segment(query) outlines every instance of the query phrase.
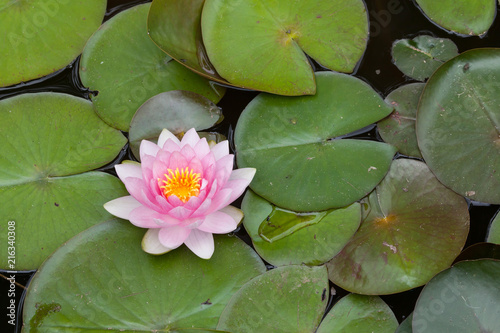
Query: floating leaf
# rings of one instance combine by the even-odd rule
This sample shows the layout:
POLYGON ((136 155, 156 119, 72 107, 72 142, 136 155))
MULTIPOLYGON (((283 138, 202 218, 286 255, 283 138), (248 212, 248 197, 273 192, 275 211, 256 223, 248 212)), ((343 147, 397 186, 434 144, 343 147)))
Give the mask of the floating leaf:
POLYGON ((87 40, 101 24, 106 10, 106 0, 74 1, 48 0, 13 1, 3 0, 0 4, 0 46, 1 61, 0 70, 0 87, 3 87, 42 77, 65 67, 81 53, 87 40))
MULTIPOLYGON (((16 270, 34 270, 58 247, 74 235, 95 224, 113 218, 101 207, 104 203, 127 193, 123 185, 116 177, 98 172, 93 172, 70 176, 74 174, 94 169, 107 163, 117 156, 126 141, 125 137, 118 131, 108 126, 97 117, 90 102, 73 96, 54 93, 38 93, 21 95, 0 101, 0 140, 3 144, 3 150, 0 156, 0 200, 6 204, 0 212, 0 219, 4 221, 14 221, 16 225, 16 270)), ((2 242, 7 241, 6 225, 2 224, 0 238, 2 242)), ((0 258, 0 268, 7 268, 7 255, 0 258)))
POLYGON ((368 24, 365 4, 359 0, 342 0, 333 2, 328 0, 288 1, 266 1, 206 0, 202 12, 201 26, 203 41, 209 58, 220 76, 236 86, 286 95, 294 95, 315 94, 314 74, 305 53, 327 68, 343 72, 352 72, 365 50, 368 34, 368 24))
POLYGON ((246 107, 238 121, 235 133, 235 143, 239 167, 255 167, 257 172, 250 186, 256 193, 280 207, 299 212, 310 211, 317 211, 346 206, 368 194, 385 175, 395 152, 395 148, 380 142, 339 138, 373 123, 388 115, 392 110, 369 85, 354 77, 331 72, 317 73, 318 90, 316 95, 291 98, 266 94, 260 94, 246 107))
POLYGON ((361 332, 366 332, 393 333, 398 326, 398 322, 392 311, 389 307, 383 300, 376 296, 368 296, 353 294, 349 294, 336 303, 323 320, 320 326, 316 332, 321 333, 361 332))
POLYGON ((445 62, 458 55, 458 48, 452 40, 445 38, 436 38, 431 36, 424 35, 418 36, 413 39, 405 39, 394 41, 392 48, 392 57, 394 62, 398 69, 411 78, 419 81, 423 81, 432 75, 435 70, 445 62))
POLYGON ((139 107, 151 97, 163 92, 173 90, 188 90, 204 95, 214 102, 218 102, 222 96, 224 89, 212 86, 208 81, 188 70, 164 53, 152 42, 147 33, 147 17, 150 3, 133 7, 118 14, 102 25, 89 41, 82 55, 80 66, 80 76, 83 84, 91 89, 99 92, 92 99, 101 118, 109 124, 127 132, 133 116, 139 107))
POLYGON ((419 147, 428 166, 442 183, 458 193, 474 200, 500 204, 500 112, 498 106, 500 102, 500 64, 498 60, 500 56, 500 49, 477 49, 466 52, 442 65, 429 80, 422 95, 418 109, 416 129, 419 147))
POLYGON ((130 125, 129 139, 131 144, 131 148, 135 156, 139 159, 139 150, 140 144, 143 139, 156 142, 162 130, 166 129, 175 134, 186 132, 192 127, 199 131, 210 128, 222 120, 222 111, 216 105, 207 98, 194 92, 175 90, 162 93, 151 98, 140 107, 135 114, 130 125))
POLYGON ((274 218, 268 218, 277 207, 259 197, 253 191, 247 191, 242 203, 242 209, 245 215, 243 222, 244 226, 251 238, 256 251, 268 262, 276 266, 304 263, 310 265, 320 265, 332 258, 342 249, 356 231, 360 223, 361 213, 359 204, 355 203, 348 207, 322 212, 323 218, 317 223, 295 230, 285 236, 269 242, 259 236, 259 228, 262 223, 274 223, 274 218))
POLYGON ((500 214, 497 212, 495 217, 493 219, 490 224, 486 241, 491 243, 495 243, 500 245, 500 214))
POLYGON ((173 58, 192 70, 215 81, 227 84, 230 84, 218 75, 215 69, 209 60, 204 47, 201 35, 201 17, 203 6, 205 0, 155 0, 151 5, 148 17, 148 29, 150 37, 159 47, 173 58))
POLYGON ((500 290, 498 286, 498 276, 500 276, 500 261, 488 259, 461 262, 435 276, 423 289, 417 301, 413 315, 412 327, 414 332, 438 333, 447 332, 497 332, 500 325, 500 290))
POLYGON ((226 330, 232 332, 277 332, 314 332, 320 321, 326 307, 328 299, 326 295, 329 286, 325 267, 317 267, 297 266, 292 265, 277 268, 260 275, 244 285, 231 299, 221 315, 217 329, 226 330))
POLYGON ((412 83, 400 87, 391 92, 384 100, 395 109, 390 116, 385 119, 380 121, 377 126, 379 133, 383 140, 397 147, 398 151, 403 154, 408 156, 421 157, 420 151, 418 147, 415 129, 416 114, 419 100, 424 87, 424 83, 412 83))
POLYGON ((24 331, 28 333, 49 330, 57 328, 64 330, 127 332, 148 331, 184 331, 191 332, 194 328, 215 329, 219 316, 232 295, 246 282, 265 271, 265 267, 260 259, 251 249, 235 237, 221 236, 214 237, 216 250, 211 260, 200 259, 184 246, 161 256, 153 256, 142 251, 140 243, 145 231, 121 220, 101 224, 91 228, 75 237, 57 251, 44 263, 31 282, 24 305, 24 331))
POLYGON ((473 1, 467 0, 444 0, 440 1, 428 0, 416 0, 417 3, 430 20, 446 29, 459 34, 468 35, 481 35, 485 34, 493 22, 496 14, 497 1, 493 0, 477 0, 473 1))
POLYGON ((364 208, 363 220, 359 229, 342 251, 327 264, 331 281, 349 291, 362 294, 381 295, 404 291, 423 285, 437 273, 450 266, 454 259, 460 252, 466 240, 469 229, 469 217, 466 200, 441 184, 424 163, 415 160, 399 159, 394 161, 388 174, 372 194, 361 203, 364 208))
POLYGON ((454 263, 466 260, 486 259, 485 258, 491 259, 495 259, 500 260, 500 245, 489 243, 477 243, 470 246, 460 253, 455 259, 454 263))

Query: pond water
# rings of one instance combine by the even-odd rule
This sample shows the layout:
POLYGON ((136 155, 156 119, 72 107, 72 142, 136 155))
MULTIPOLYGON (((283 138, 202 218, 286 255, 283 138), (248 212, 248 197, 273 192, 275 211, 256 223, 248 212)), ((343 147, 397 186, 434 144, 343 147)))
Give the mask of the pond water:
MULTIPOLYGON (((371 35, 366 52, 355 73, 356 76, 366 81, 384 97, 395 88, 411 81, 401 73, 391 61, 391 45, 397 39, 414 37, 423 34, 449 38, 457 44, 460 52, 479 47, 497 47, 500 33, 500 21, 496 20, 486 36, 466 38, 450 34, 428 21, 412 0, 366 0, 371 24, 371 35)), ((12 87, 0 88, 0 100, 23 93, 49 91, 66 93, 81 97, 88 98, 90 92, 83 87, 78 78, 78 70, 79 58, 67 68, 46 77, 12 87)), ((224 121, 212 129, 231 138, 239 115, 250 100, 256 96, 257 92, 233 89, 229 89, 218 105, 223 109, 224 121)), ((484 241, 488 226, 499 206, 470 202, 471 227, 466 246, 484 241)), ((407 292, 382 297, 392 309, 400 322, 412 311, 421 287, 407 292)), ((124 9, 146 1, 108 0, 107 19, 124 9)), ((17 273, 16 303, 20 308, 22 304, 23 290, 22 286, 26 286, 33 272, 17 273)), ((114 174, 113 165, 124 159, 132 159, 128 146, 113 163, 100 169, 114 174)), ((381 140, 372 126, 356 136, 374 140, 381 140)), ((332 285, 336 292, 330 303, 334 302, 347 293, 341 289, 332 285)), ((0 279, 0 291, 8 291, 9 284, 5 279, 0 279)), ((243 229, 235 233, 248 243, 251 243, 249 238, 243 229)), ((6 309, 6 299, 2 293, 1 308, 6 309)), ((16 318, 21 318, 20 311, 16 318)), ((8 274, 4 271, 0 271, 4 275, 8 274)), ((323 69, 316 65, 317 70, 323 69)), ((4 317, 1 324, 4 325, 4 317)))

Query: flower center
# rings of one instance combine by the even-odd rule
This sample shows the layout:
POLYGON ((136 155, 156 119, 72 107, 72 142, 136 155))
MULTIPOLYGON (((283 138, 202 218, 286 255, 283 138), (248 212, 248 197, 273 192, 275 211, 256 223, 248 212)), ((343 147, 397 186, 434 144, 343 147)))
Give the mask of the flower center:
POLYGON ((194 196, 198 196, 200 189, 200 184, 201 178, 199 173, 195 173, 187 167, 179 171, 179 168, 177 168, 173 171, 167 168, 168 174, 164 174, 165 179, 157 179, 165 184, 159 187, 162 191, 163 195, 167 198, 172 195, 177 196, 183 203, 187 202, 190 198, 194 196))

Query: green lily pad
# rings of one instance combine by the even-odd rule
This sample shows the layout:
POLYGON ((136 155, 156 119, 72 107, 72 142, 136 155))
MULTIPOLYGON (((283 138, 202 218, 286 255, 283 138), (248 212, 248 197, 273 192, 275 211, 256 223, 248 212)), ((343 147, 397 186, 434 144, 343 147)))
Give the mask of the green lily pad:
POLYGON ((473 1, 467 0, 444 0, 440 1, 428 0, 416 0, 417 3, 430 20, 442 27, 453 32, 464 35, 481 35, 485 34, 493 22, 496 15, 497 0, 477 0, 473 1))
POLYGON ((445 62, 458 55, 458 48, 452 40, 445 38, 437 38, 423 34, 412 39, 405 39, 394 41, 392 48, 392 57, 395 64, 399 70, 409 77, 419 81, 423 81, 432 75, 435 70, 445 62))
MULTIPOLYGON (((243 225, 251 238, 255 249, 263 259, 276 266, 304 263, 310 265, 319 265, 329 260, 343 248, 358 228, 361 216, 361 210, 359 204, 355 203, 348 207, 321 212, 322 219, 315 224, 309 225, 271 242, 267 241, 259 235, 259 228, 261 224, 275 223, 274 218, 268 218, 277 207, 258 196, 252 191, 247 191, 241 206, 244 213, 243 225)), ((294 214, 289 211, 288 216, 292 223, 294 214)))
POLYGON ((461 262, 435 276, 423 289, 415 306, 412 325, 414 332, 440 332, 497 332, 500 325, 500 290, 498 286, 498 278, 500 274, 500 261, 488 259, 461 262))
POLYGON ((297 212, 318 211, 347 206, 369 193, 386 175, 396 148, 383 143, 371 141, 340 138, 373 123, 388 115, 392 110, 371 87, 359 79, 348 75, 330 72, 317 73, 318 92, 313 96, 289 97, 261 94, 248 104, 238 120, 235 132, 235 144, 239 167, 255 167, 257 172, 250 186, 256 193, 277 206, 297 212))
POLYGON ((493 219, 490 224, 486 241, 492 243, 499 244, 500 246, 500 214, 497 212, 495 217, 493 219))
POLYGON ((1 0, 0 5, 0 47, 0 87, 3 87, 42 77, 65 67, 81 53, 87 40, 101 24, 106 10, 106 0, 77 1, 49 0, 20 0, 16 1, 8 0, 1 0))
POLYGON ((158 137, 163 129, 167 129, 174 134, 185 132, 191 128, 194 128, 199 131, 209 128, 222 121, 222 111, 216 105, 207 98, 194 92, 175 90, 162 93, 151 98, 147 101, 138 109, 133 118, 130 125, 129 138, 132 151, 137 158, 139 158, 139 150, 140 144, 143 139, 156 142, 158 137))
POLYGON ((253 279, 244 285, 231 299, 221 315, 217 329, 240 333, 267 332, 283 333, 294 332, 314 332, 322 317, 328 300, 327 293, 329 286, 325 267, 312 267, 291 265, 274 269, 253 279))
POLYGON ((500 66, 499 61, 500 49, 477 49, 465 52, 441 66, 429 80, 422 95, 417 114, 417 124, 416 129, 419 147, 426 162, 435 175, 442 183, 458 193, 474 200, 498 204, 500 203, 500 126, 500 110, 497 106, 500 102, 500 66))
POLYGON ((379 133, 383 140, 395 146, 399 152, 407 156, 422 157, 418 146, 415 127, 416 115, 419 99, 423 90, 425 85, 422 83, 411 83, 397 88, 388 95, 385 100, 394 110, 390 116, 378 122, 377 127, 379 133))
POLYGON ((186 90, 195 92, 205 96, 215 103, 219 101, 225 89, 211 85, 209 81, 197 75, 172 59, 157 47, 147 34, 147 15, 151 4, 147 3, 133 7, 120 13, 105 23, 101 27, 92 37, 87 44, 83 52, 80 64, 80 76, 83 84, 92 90, 97 91, 97 95, 92 96, 97 112, 103 120, 112 126, 127 132, 133 116, 139 107, 148 99, 162 92, 173 90, 186 90))
POLYGON ((383 300, 376 296, 369 296, 353 294, 349 294, 336 303, 323 320, 316 333, 327 333, 366 332, 393 333, 398 326, 398 322, 394 314, 387 304, 383 300))
POLYGON ((275 93, 282 95, 294 95, 315 94, 314 74, 305 53, 314 59, 323 66, 333 70, 351 73, 365 50, 368 36, 368 23, 365 4, 360 0, 342 0, 333 2, 328 0, 288 1, 258 1, 206 0, 202 12, 201 25, 203 41, 209 58, 220 76, 236 86, 275 93))
POLYGON ((419 161, 406 159, 399 159, 394 161, 388 174, 377 188, 361 204, 364 208, 361 226, 351 240, 337 256, 327 263, 330 280, 344 289, 355 293, 377 295, 396 293, 414 288, 425 284, 437 273, 450 266, 465 244, 469 229, 469 217, 466 200, 444 186, 438 181, 425 164, 419 161))
POLYGON ((230 84, 225 80, 219 76, 208 58, 201 36, 201 16, 203 7, 205 0, 155 0, 151 6, 148 17, 148 31, 151 38, 163 51, 182 64, 199 74, 221 83, 230 84))
POLYGON ((413 313, 411 313, 398 327, 395 333, 411 333, 413 332, 412 327, 413 313))
MULTIPOLYGON (((123 184, 117 178, 107 174, 96 172, 73 175, 97 168, 108 163, 116 157, 126 142, 126 138, 118 131, 108 126, 97 117, 90 102, 73 96, 55 93, 38 93, 21 95, 0 101, 0 140, 3 146, 0 158, 0 200, 7 204, 0 211, 0 218, 4 221, 14 221, 16 225, 16 270, 34 270, 58 247, 74 235, 94 224, 113 218, 101 206, 106 202, 127 194, 123 184)), ((2 242, 7 242, 7 224, 2 224, 0 238, 2 242)), ((0 258, 0 267, 4 270, 8 266, 7 256, 0 258)))
POLYGON ((201 332, 215 329, 219 316, 232 295, 246 282, 265 271, 265 266, 255 252, 236 237, 220 236, 215 237, 215 253, 210 260, 199 259, 184 246, 161 256, 153 256, 142 251, 140 243, 145 231, 121 220, 100 224, 85 231, 69 241, 57 251, 44 263, 31 282, 24 305, 24 332, 38 332, 59 328, 64 331, 125 332, 149 331, 190 332, 196 328, 202 328, 201 332))
POLYGON ((463 251, 455 258, 454 263, 466 260, 470 260, 483 259, 487 258, 490 259, 495 259, 500 260, 500 245, 491 243, 480 242, 472 245, 468 247, 463 251))

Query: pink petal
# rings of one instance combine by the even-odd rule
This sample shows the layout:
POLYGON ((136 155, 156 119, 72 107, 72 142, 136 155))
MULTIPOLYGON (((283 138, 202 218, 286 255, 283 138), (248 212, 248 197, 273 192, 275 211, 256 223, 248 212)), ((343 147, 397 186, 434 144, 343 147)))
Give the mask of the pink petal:
POLYGON ((160 208, 161 206, 161 211, 167 212, 174 208, 167 200, 163 195, 156 195, 156 201, 159 206, 160 208))
POLYGON ((180 142, 176 136, 166 129, 164 129, 160 135, 158 139, 158 146, 161 148, 163 148, 164 144, 169 140, 171 140, 178 145, 180 144, 180 142))
POLYGON ((155 159, 155 158, 149 155, 143 155, 141 158, 142 177, 145 181, 148 184, 153 177, 153 167, 155 159))
POLYGON ((219 191, 218 191, 216 195, 211 199, 211 205, 209 209, 206 213, 211 213, 217 211, 226 206, 230 204, 233 201, 230 201, 232 190, 230 189, 223 189, 219 191))
POLYGON ((201 231, 202 230, 193 229, 186 240, 184 242, 189 249, 201 258, 205 259, 209 259, 212 255, 214 251, 214 242, 212 234, 201 231))
POLYGON ((255 168, 244 168, 240 169, 233 170, 229 179, 224 186, 225 189, 228 188, 232 190, 232 193, 229 202, 232 202, 241 196, 241 195, 249 185, 255 174, 256 170, 255 168))
POLYGON ((191 145, 189 146, 193 147, 200 141, 200 137, 199 136, 194 128, 192 128, 186 132, 183 137, 181 141, 180 146, 183 147, 186 145, 191 145))
POLYGON ((143 205, 132 196, 124 196, 126 197, 121 197, 110 201, 104 204, 104 208, 113 215, 123 219, 129 220, 129 216, 132 210, 143 205))
POLYGON ((230 176, 232 172, 234 160, 234 156, 231 154, 223 157, 216 162, 215 175, 215 179, 217 179, 218 184, 223 187, 224 185, 230 177, 230 176))
POLYGON ((181 205, 183 206, 178 206, 169 211, 168 214, 174 218, 178 220, 182 221, 188 218, 192 215, 193 211, 188 209, 185 206, 181 205))
POLYGON ((179 152, 180 152, 180 154, 184 156, 184 157, 188 162, 189 163, 193 158, 197 157, 197 156, 193 148, 194 147, 188 146, 190 145, 187 145, 183 146, 179 152))
POLYGON ((196 154, 196 155, 200 160, 210 153, 210 148, 207 142, 206 138, 201 138, 196 144, 193 148, 196 154))
POLYGON ((161 228, 159 232, 159 240, 162 245, 168 248, 174 249, 182 245, 191 232, 191 229, 186 228, 179 226, 174 226, 170 227, 161 228))
POLYGON ((180 147, 179 143, 175 142, 171 140, 170 140, 166 142, 163 147, 162 150, 166 152, 171 153, 175 151, 180 151, 181 148, 180 147))
POLYGON ((211 150, 214 155, 215 160, 218 160, 223 157, 229 154, 229 147, 228 140, 226 140, 221 142, 220 142, 214 146, 211 150))
POLYGON ((149 207, 149 208, 153 209, 157 208, 154 197, 142 179, 135 178, 129 177, 122 180, 127 190, 130 194, 132 196, 137 200, 144 205, 149 207))
POLYGON ((151 142, 146 140, 142 140, 140 146, 140 156, 141 162, 142 162, 145 155, 150 156, 154 158, 157 154, 160 149, 161 148, 157 145, 151 142))
POLYGON ((115 165, 115 169, 119 178, 123 181, 127 178, 134 178, 143 179, 142 172, 142 170, 140 164, 132 163, 126 163, 124 164, 119 164, 115 165))
POLYGON ((160 213, 149 208, 144 206, 140 206, 131 211, 129 215, 129 221, 133 224, 139 227, 144 228, 158 228, 175 225, 181 222, 168 215, 160 213))
MULTIPOLYGON (((216 211, 206 216, 205 220, 203 222, 197 229, 205 232, 210 233, 223 234, 228 233, 236 229, 239 221, 242 219, 240 218, 237 222, 232 215, 227 214, 221 211, 216 211)), ((243 214, 240 215, 243 217, 243 214)))
POLYGON ((170 195, 167 199, 168 203, 169 203, 174 207, 181 206, 185 203, 183 201, 179 199, 176 195, 170 195))
POLYGON ((219 211, 229 215, 234 219, 237 224, 239 224, 242 220, 244 216, 244 214, 242 210, 230 205, 219 210, 219 211))
POLYGON ((166 247, 161 244, 159 240, 159 231, 162 229, 149 229, 145 234, 142 240, 142 249, 146 252, 150 254, 157 255, 163 254, 168 252, 173 249, 171 249, 166 247))
POLYGON ((195 210, 191 216, 194 217, 203 217, 206 215, 212 204, 211 203, 211 199, 205 199, 201 205, 195 210))
POLYGON ((185 157, 179 152, 174 152, 170 155, 170 159, 168 164, 168 168, 174 171, 178 168, 180 170, 188 166, 188 163, 185 157))

